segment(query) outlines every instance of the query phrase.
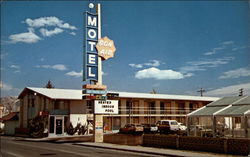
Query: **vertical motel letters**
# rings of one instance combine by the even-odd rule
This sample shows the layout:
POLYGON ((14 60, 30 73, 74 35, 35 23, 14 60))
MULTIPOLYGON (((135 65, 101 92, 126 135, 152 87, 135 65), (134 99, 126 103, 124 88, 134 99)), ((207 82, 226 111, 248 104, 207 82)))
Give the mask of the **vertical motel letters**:
POLYGON ((85 47, 86 45, 85 60, 85 70, 84 68, 85 75, 85 79, 83 80, 91 80, 98 81, 98 54, 95 46, 96 46, 98 39, 98 30, 97 15, 86 12, 86 40, 85 47))

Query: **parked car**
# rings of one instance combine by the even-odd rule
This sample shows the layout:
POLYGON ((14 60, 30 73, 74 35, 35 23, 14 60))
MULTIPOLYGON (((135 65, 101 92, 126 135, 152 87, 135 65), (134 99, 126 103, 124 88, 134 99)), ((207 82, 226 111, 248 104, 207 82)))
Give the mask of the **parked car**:
POLYGON ((119 133, 123 133, 134 134, 139 134, 143 133, 143 126, 138 124, 126 124, 125 126, 119 129, 119 133))
POLYGON ((179 127, 179 130, 186 130, 188 128, 182 123, 178 123, 179 127))
POLYGON ((144 133, 157 133, 158 131, 158 126, 157 128, 156 124, 142 124, 144 131, 144 133))
POLYGON ((177 132, 179 130, 179 126, 177 121, 175 120, 161 120, 156 123, 158 128, 158 131, 161 133, 168 133, 177 132))

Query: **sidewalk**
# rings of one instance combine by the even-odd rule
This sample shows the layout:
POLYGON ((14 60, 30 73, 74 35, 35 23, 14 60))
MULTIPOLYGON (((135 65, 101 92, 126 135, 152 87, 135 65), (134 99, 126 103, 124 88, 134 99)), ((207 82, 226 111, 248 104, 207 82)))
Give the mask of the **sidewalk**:
POLYGON ((74 136, 64 136, 60 137, 60 136, 55 137, 51 137, 37 138, 30 138, 16 137, 16 140, 20 140, 34 142, 62 142, 60 143, 67 142, 91 142, 92 140, 92 135, 78 135, 74 136))
POLYGON ((150 154, 154 155, 158 155, 176 157, 235 157, 237 156, 224 154, 219 154, 203 152, 197 152, 182 150, 178 150, 162 148, 157 148, 138 146, 131 146, 114 144, 106 143, 100 143, 88 142, 85 142, 81 143, 77 143, 73 145, 78 145, 88 147, 92 147, 108 149, 116 150, 127 151, 133 152, 150 154))

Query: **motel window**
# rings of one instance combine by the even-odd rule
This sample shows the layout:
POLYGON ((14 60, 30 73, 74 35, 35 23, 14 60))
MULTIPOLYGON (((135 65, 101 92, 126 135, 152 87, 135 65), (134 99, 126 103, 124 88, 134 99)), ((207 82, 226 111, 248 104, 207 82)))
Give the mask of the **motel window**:
POLYGON ((56 109, 60 109, 60 105, 58 101, 55 101, 54 107, 55 111, 56 109))
POLYGON ((50 120, 49 123, 50 121, 49 131, 50 133, 54 133, 54 123, 55 117, 54 116, 50 116, 50 120))
POLYGON ((185 102, 179 102, 178 108, 179 106, 178 111, 179 109, 179 114, 185 114, 185 102))
POLYGON ((132 113, 131 112, 132 102, 130 101, 126 101, 126 114, 132 113))
POLYGON ((194 104, 192 103, 189 104, 190 111, 193 111, 194 109, 194 104))
POLYGON ((133 104, 132 108, 133 110, 133 114, 139 114, 139 101, 134 101, 133 104))
POLYGON ((165 113, 165 103, 164 102, 160 102, 160 113, 163 114, 165 113))
POLYGON ((151 114, 155 114, 156 112, 155 106, 155 102, 150 102, 150 112, 151 114))
POLYGON ((121 106, 121 102, 122 101, 118 100, 118 110, 119 114, 121 114, 121 110, 122 110, 121 106))
POLYGON ((69 103, 69 101, 65 100, 56 100, 54 105, 54 109, 60 109, 61 110, 68 109, 69 103))

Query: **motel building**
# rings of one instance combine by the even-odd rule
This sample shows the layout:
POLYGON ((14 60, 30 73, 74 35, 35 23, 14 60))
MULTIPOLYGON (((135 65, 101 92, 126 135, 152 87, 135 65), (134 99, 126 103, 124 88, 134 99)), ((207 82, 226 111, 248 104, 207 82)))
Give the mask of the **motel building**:
MULTIPOLYGON (((66 136, 68 135, 66 130, 70 123, 75 127, 79 124, 83 126, 87 126, 93 123, 93 111, 94 101, 82 99, 82 90, 61 89, 51 88, 43 88, 25 87, 18 97, 20 100, 20 129, 29 128, 29 122, 36 117, 42 116, 47 117, 44 132, 46 132, 48 136, 66 136)), ((127 123, 138 124, 144 124, 142 123, 152 124, 156 123, 158 120, 167 119, 177 120, 179 122, 186 123, 186 118, 187 114, 208 104, 219 99, 216 97, 202 97, 198 96, 176 95, 142 93, 120 92, 114 92, 108 91, 112 96, 112 94, 117 96, 107 98, 110 100, 118 100, 118 114, 103 115, 103 126, 104 132, 113 131, 117 131, 127 123)))

